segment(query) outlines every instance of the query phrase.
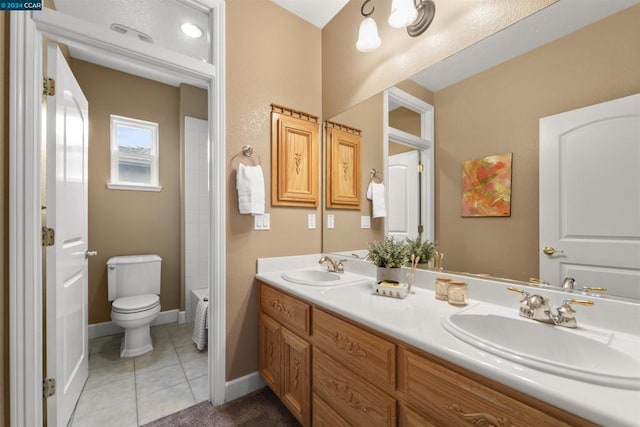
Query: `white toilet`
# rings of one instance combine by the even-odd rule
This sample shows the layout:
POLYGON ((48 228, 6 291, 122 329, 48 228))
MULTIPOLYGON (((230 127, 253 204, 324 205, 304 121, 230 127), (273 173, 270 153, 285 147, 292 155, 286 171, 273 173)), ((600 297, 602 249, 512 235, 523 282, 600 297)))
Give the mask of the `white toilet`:
POLYGON ((110 258, 107 263, 108 277, 108 300, 113 301, 111 315, 113 323, 125 329, 125 335, 122 341, 120 355, 122 357, 135 357, 153 350, 152 340, 150 334, 150 324, 157 316, 160 311, 159 297, 161 280, 161 265, 162 259, 157 255, 136 255, 132 256, 118 256, 110 258))

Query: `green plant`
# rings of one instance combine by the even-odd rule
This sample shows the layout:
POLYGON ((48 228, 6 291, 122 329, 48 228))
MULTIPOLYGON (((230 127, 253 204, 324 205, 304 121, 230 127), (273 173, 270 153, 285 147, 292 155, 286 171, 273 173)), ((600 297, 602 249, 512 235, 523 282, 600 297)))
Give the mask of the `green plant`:
POLYGON ((366 259, 373 262, 377 267, 395 268, 400 267, 408 260, 410 253, 408 245, 403 241, 396 240, 392 237, 385 237, 383 241, 376 241, 368 243, 368 253, 366 259))
POLYGON ((421 236, 419 236, 414 239, 407 239, 406 242, 409 248, 409 256, 413 254, 415 256, 420 258, 419 261, 421 263, 426 263, 430 261, 434 254, 435 250, 435 245, 432 241, 426 240, 422 241, 421 236))

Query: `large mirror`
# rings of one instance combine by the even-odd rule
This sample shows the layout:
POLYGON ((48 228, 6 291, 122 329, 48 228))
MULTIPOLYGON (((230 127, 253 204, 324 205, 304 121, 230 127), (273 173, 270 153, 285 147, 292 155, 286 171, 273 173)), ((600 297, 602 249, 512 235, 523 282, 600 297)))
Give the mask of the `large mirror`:
MULTIPOLYGON (((570 10, 558 7, 540 12, 513 26, 394 86, 423 100, 434 107, 433 176, 433 204, 427 207, 435 216, 433 237, 444 254, 444 266, 446 270, 524 281, 540 277, 539 264, 541 249, 546 244, 539 241, 539 127, 541 118, 634 94, 640 93, 640 35, 636 24, 640 18, 640 4, 617 2, 617 12, 583 10, 582 22, 576 22, 570 10), (461 217, 461 167, 462 161, 512 152, 511 214, 507 217, 461 217), (500 59, 492 60, 496 53, 504 53, 500 59), (522 33, 512 32, 520 24, 522 33)), ((391 106, 386 92, 378 94, 329 120, 362 129, 362 195, 366 194, 371 169, 382 171, 383 182, 387 180, 389 156, 415 149, 389 141, 384 126, 397 127, 418 137, 419 117, 404 107, 391 106)), ((380 239, 389 231, 386 218, 372 218, 368 229, 361 218, 372 214, 371 202, 363 197, 360 211, 325 209, 323 225, 323 251, 349 253, 366 248, 367 242, 380 239), (327 227, 327 215, 331 216, 332 229, 327 227)), ((618 290, 613 293, 627 297, 637 297, 640 286, 640 255, 636 271, 631 273, 634 290, 628 293, 618 290)), ((428 198, 424 186, 420 194, 428 198)), ((584 285, 604 285, 599 283, 580 283, 584 285)), ((637 236, 628 238, 637 242, 637 236)))

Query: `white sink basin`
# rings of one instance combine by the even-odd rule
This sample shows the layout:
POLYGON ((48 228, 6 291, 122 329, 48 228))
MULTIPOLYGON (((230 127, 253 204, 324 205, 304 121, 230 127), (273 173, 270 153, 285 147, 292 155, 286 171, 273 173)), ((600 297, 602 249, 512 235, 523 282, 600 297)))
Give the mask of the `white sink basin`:
POLYGON ((542 323, 519 317, 516 309, 510 312, 506 309, 498 308, 484 304, 480 304, 442 319, 446 330, 458 338, 485 351, 527 366, 561 376, 602 385, 636 390, 640 388, 640 340, 634 336, 579 328, 574 330, 542 323))
POLYGON ((293 270, 282 273, 281 277, 290 282, 303 285, 316 286, 330 286, 363 283, 368 283, 374 279, 371 278, 352 273, 337 273, 316 269, 310 269, 308 270, 293 270))

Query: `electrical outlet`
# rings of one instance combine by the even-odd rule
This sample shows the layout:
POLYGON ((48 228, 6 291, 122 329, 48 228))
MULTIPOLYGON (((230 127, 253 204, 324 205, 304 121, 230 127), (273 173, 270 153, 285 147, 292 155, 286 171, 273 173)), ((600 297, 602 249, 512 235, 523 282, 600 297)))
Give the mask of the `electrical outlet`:
POLYGON ((316 227, 316 215, 314 214, 308 214, 308 229, 315 229, 316 227))
POLYGON ((370 229, 371 227, 371 217, 369 216, 361 216, 361 229, 370 229))
POLYGON ((265 231, 270 229, 270 214, 266 213, 266 214, 259 215, 255 215, 254 218, 254 230, 261 231, 265 231))
POLYGON ((327 228, 330 229, 334 229, 335 227, 335 215, 331 214, 327 215, 327 228))

